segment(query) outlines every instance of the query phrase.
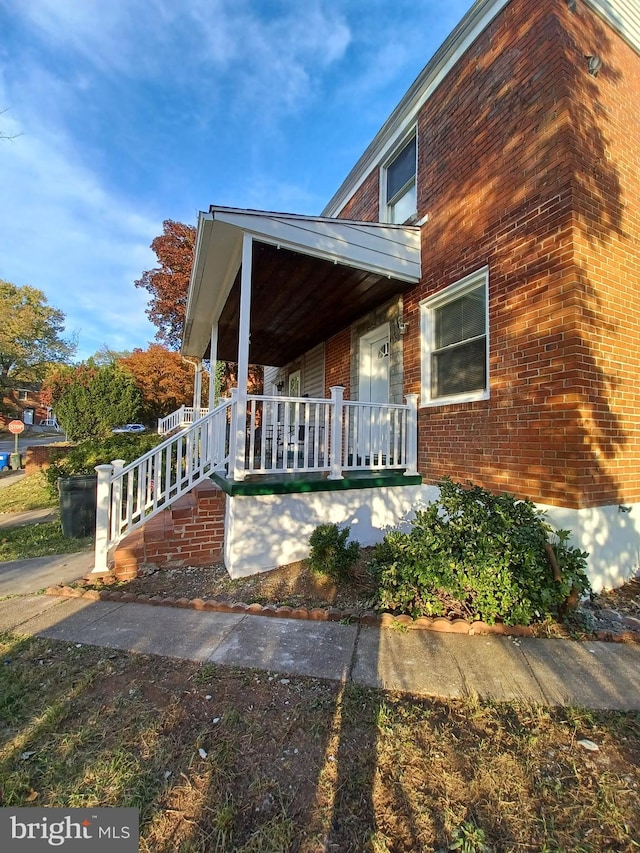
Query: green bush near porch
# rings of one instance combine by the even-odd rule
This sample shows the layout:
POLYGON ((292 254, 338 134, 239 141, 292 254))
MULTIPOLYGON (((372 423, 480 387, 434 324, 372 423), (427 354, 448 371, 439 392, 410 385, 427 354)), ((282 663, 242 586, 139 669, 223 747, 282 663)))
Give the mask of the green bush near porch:
POLYGON ((440 497, 427 510, 418 512, 409 533, 393 531, 375 548, 373 566, 379 585, 377 606, 381 609, 410 614, 414 617, 434 615, 457 616, 490 624, 500 621, 508 625, 523 625, 561 615, 570 596, 578 597, 590 589, 585 569, 587 554, 568 544, 568 531, 554 531, 532 502, 504 494, 495 495, 477 486, 466 486, 444 479, 440 484, 440 497))
POLYGON ((59 477, 68 477, 74 475, 95 474, 95 466, 109 463, 115 459, 124 459, 126 463, 130 463, 156 446, 162 441, 163 437, 156 434, 144 434, 136 435, 116 434, 102 440, 88 439, 80 442, 58 459, 53 458, 45 473, 52 494, 57 495, 57 481, 59 477))
POLYGON ((311 547, 309 556, 306 562, 311 570, 318 573, 324 573, 337 582, 347 582, 350 571, 360 556, 360 546, 358 542, 348 542, 350 526, 340 529, 337 524, 320 524, 310 536, 309 543, 311 547))

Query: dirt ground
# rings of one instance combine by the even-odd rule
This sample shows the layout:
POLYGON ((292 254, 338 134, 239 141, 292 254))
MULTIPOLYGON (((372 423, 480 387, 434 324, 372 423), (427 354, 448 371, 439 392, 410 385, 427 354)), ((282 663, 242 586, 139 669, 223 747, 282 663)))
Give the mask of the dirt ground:
POLYGON ((371 608, 375 589, 366 568, 369 549, 363 549, 363 554, 352 572, 352 582, 337 585, 330 577, 313 572, 301 561, 284 566, 269 572, 265 572, 238 579, 231 579, 222 563, 205 567, 187 567, 150 570, 134 580, 123 584, 120 588, 136 594, 212 599, 228 602, 258 603, 267 605, 314 608, 333 607, 341 609, 362 611, 371 608))

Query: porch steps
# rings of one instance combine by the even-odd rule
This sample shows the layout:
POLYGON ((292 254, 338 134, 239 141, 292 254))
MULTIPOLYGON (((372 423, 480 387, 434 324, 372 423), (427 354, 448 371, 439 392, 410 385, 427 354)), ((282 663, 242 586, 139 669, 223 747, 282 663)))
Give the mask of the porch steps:
POLYGON ((207 565, 219 561, 223 555, 226 494, 210 480, 205 480, 174 502, 169 509, 161 511, 145 524, 128 535, 117 545, 113 555, 112 571, 118 580, 129 580, 136 577, 144 564, 163 566, 207 565))

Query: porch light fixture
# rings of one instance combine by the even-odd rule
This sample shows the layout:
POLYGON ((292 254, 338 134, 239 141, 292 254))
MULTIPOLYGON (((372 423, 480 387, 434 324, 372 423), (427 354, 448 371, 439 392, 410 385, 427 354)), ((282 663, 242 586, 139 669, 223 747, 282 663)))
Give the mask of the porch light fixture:
POLYGON ((280 393, 283 391, 284 387, 284 381, 281 380, 276 383, 276 387, 279 393, 280 393))
POLYGON ((602 61, 600 57, 596 55, 585 55, 588 65, 588 72, 593 76, 597 76, 602 66, 602 61))
POLYGON ((396 323, 397 323, 397 327, 400 334, 400 335, 404 335, 408 329, 408 325, 410 325, 406 322, 402 321, 400 317, 398 317, 396 323))

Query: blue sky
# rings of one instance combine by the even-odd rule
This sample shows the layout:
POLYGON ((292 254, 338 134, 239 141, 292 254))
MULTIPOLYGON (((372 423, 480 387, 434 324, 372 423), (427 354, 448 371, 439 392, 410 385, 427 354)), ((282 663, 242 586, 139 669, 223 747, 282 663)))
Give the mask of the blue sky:
POLYGON ((117 350, 146 347, 157 331, 146 319, 147 294, 132 283, 157 260, 148 246, 168 218, 195 224, 198 211, 216 204, 310 214, 319 213, 412 82, 472 3, 468 0, 221 0, 0 0, 0 133, 16 138, 0 141, 0 279, 39 288, 66 317, 66 334, 78 336, 78 360, 105 346, 117 350))

